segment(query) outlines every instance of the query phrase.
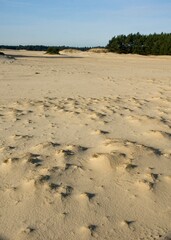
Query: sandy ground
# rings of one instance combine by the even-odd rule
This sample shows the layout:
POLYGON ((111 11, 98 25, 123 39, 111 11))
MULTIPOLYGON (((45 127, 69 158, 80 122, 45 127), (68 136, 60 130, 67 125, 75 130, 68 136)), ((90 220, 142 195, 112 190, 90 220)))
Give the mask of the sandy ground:
POLYGON ((16 56, 16 60, 6 60, 0 59, 0 240, 87 240, 92 239, 105 240, 142 240, 169 239, 171 227, 171 57, 148 57, 128 55, 81 53, 51 57, 39 52, 15 51, 3 51, 16 56))

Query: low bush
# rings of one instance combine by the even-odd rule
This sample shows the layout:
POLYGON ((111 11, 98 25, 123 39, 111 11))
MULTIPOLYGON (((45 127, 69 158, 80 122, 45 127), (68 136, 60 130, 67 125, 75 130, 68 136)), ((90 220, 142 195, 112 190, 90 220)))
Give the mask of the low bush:
POLYGON ((55 47, 49 47, 46 52, 48 54, 60 54, 59 51, 59 49, 55 47))

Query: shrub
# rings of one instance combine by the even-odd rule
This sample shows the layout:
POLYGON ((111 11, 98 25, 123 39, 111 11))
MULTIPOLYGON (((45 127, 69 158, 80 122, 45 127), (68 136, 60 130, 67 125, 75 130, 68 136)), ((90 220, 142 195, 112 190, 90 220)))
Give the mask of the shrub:
POLYGON ((60 54, 59 51, 59 49, 55 47, 49 47, 46 52, 48 54, 60 54))

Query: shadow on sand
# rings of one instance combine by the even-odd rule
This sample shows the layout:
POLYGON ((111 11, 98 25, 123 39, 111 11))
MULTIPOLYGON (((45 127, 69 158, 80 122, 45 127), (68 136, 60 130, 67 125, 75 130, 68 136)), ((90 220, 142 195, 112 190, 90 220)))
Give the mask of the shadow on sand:
POLYGON ((25 55, 17 55, 9 54, 11 55, 6 54, 7 57, 20 58, 39 58, 43 59, 44 58, 53 59, 68 58, 78 58, 76 59, 80 58, 84 58, 83 57, 77 56, 70 56, 64 55, 50 56, 39 56, 29 55, 31 56, 25 55))

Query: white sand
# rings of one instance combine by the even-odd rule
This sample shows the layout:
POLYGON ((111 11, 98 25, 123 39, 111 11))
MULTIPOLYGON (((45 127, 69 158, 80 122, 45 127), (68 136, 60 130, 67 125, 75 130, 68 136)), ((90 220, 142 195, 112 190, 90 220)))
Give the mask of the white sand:
POLYGON ((72 53, 70 59, 65 56, 51 57, 39 52, 15 51, 5 51, 5 53, 22 56, 11 62, 0 60, 0 240, 79 240, 83 239, 114 240, 142 240, 169 239, 169 233, 171 229, 171 85, 171 57, 148 57, 127 55, 84 53, 72 53))

